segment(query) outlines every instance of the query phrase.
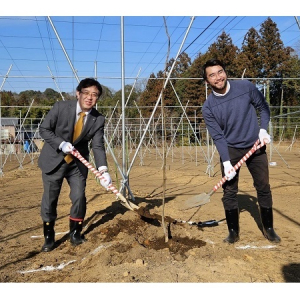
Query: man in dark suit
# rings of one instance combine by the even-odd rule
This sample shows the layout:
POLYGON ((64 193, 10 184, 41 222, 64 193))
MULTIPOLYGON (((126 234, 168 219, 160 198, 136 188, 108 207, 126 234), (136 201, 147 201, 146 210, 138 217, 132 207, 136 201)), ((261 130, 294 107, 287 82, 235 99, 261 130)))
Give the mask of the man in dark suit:
POLYGON ((111 181, 108 171, 104 140, 104 131, 105 117, 97 111, 94 107, 102 92, 102 88, 99 82, 91 78, 86 78, 81 81, 76 89, 76 94, 77 100, 61 101, 56 102, 53 107, 46 116, 39 130, 41 136, 44 140, 44 144, 39 157, 38 164, 42 171, 43 186, 44 188, 41 205, 41 215, 43 223, 45 242, 41 250, 47 252, 54 249, 55 245, 55 236, 54 227, 57 216, 57 208, 58 200, 64 178, 67 180, 70 188, 71 207, 70 212, 70 242, 76 246, 86 241, 81 234, 83 221, 86 213, 86 198, 85 194, 86 182, 88 171, 87 167, 76 158, 69 154, 75 147, 87 161, 89 158, 89 144, 90 140, 95 162, 96 166, 104 178, 100 182, 103 187, 107 189, 111 181), (83 119, 83 127, 81 133, 75 128, 75 123, 79 124, 83 119), (82 114, 82 118, 78 115, 82 114))

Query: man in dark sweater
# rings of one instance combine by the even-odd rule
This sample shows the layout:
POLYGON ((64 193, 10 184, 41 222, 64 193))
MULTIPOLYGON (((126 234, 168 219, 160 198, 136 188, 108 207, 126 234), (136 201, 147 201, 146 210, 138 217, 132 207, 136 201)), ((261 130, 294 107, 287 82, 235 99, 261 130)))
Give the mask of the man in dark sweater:
MULTIPOLYGON (((222 176, 226 176, 227 180, 223 185, 223 195, 222 200, 224 208, 229 234, 223 242, 234 243, 239 240, 239 210, 237 198, 239 174, 239 170, 235 171, 233 167, 252 147, 258 139, 266 144, 270 143, 271 138, 267 131, 268 125, 270 118, 270 109, 263 95, 252 83, 247 80, 232 80, 228 81, 225 67, 222 62, 216 59, 213 59, 206 62, 203 68, 203 77, 212 88, 212 92, 207 98, 203 106, 202 111, 206 126, 215 144, 220 156, 222 176), (258 120, 257 112, 260 118, 260 124, 258 120)), ((248 169, 252 176, 257 193, 257 197, 263 229, 264 236, 269 240, 277 243, 281 241, 280 237, 276 234, 273 228, 273 213, 272 206, 273 204, 269 181, 269 177, 268 160, 265 145, 254 153, 246 162, 248 169)))

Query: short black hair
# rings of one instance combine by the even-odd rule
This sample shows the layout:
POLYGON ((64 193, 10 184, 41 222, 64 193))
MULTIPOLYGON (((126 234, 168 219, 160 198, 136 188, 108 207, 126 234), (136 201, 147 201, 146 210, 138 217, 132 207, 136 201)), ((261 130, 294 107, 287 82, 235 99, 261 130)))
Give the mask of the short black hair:
POLYGON ((101 84, 96 80, 93 78, 86 78, 82 80, 81 80, 76 89, 79 92, 81 92, 82 89, 85 88, 93 86, 96 86, 99 92, 98 98, 102 95, 102 91, 103 91, 101 84))
POLYGON ((206 68, 214 66, 218 66, 218 65, 222 67, 226 73, 226 71, 225 66, 223 62, 217 59, 211 59, 207 61, 206 62, 203 66, 202 69, 203 74, 202 74, 204 79, 206 80, 207 78, 206 72, 206 68))

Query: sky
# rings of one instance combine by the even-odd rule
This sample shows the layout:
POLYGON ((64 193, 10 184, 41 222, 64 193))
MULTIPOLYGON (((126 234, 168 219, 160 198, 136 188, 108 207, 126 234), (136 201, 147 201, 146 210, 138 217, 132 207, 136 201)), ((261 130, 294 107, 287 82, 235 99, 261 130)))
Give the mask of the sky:
POLYGON ((299 47, 300 41, 300 28, 297 22, 300 18, 293 16, 295 9, 289 5, 290 11, 285 11, 281 8, 271 10, 260 6, 251 13, 251 9, 256 1, 252 1, 246 11, 233 9, 229 2, 214 1, 214 8, 196 6, 187 0, 185 9, 176 10, 167 3, 175 5, 173 1, 151 1, 151 5, 137 1, 113 1, 101 6, 98 1, 89 1, 87 7, 80 6, 75 7, 74 2, 64 1, 65 6, 59 5, 59 1, 51 1, 51 6, 45 3, 41 9, 41 2, 29 1, 0 10, 0 88, 18 93, 25 90, 38 90, 43 92, 48 87, 60 92, 72 93, 76 88, 78 81, 86 77, 95 77, 104 85, 115 91, 120 90, 123 84, 134 84, 142 86, 151 74, 163 70, 167 58, 174 58, 184 50, 193 61, 199 53, 204 53, 223 31, 230 35, 234 44, 240 48, 246 32, 253 26, 258 32, 261 25, 269 16, 277 25, 284 46, 299 47), (170 39, 170 52, 168 56, 168 35, 170 39))

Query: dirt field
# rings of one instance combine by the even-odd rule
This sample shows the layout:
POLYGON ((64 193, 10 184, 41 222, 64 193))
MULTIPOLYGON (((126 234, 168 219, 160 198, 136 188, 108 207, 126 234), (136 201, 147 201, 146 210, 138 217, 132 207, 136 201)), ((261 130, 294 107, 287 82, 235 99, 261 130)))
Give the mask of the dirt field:
MULTIPOLYGON (((199 149, 195 162, 195 148, 178 148, 167 157, 167 165, 166 202, 163 211, 162 198, 162 161, 160 155, 154 150, 147 152, 143 158, 137 159, 130 173, 130 186, 135 199, 131 201, 152 215, 145 217, 122 206, 113 193, 105 191, 96 181, 94 175, 90 171, 87 188, 88 207, 83 232, 88 242, 76 247, 72 247, 68 239, 70 201, 68 197, 68 186, 64 185, 58 205, 58 218, 55 225, 56 237, 56 247, 52 252, 46 253, 40 252, 43 241, 42 222, 40 216, 40 204, 42 192, 41 173, 37 166, 36 157, 31 163, 27 155, 21 169, 16 157, 12 156, 6 164, 0 181, 1 193, 0 258, 0 282, 7 283, 203 283, 300 283, 300 220, 299 216, 300 184, 300 158, 299 144, 295 143, 293 147, 288 149, 288 145, 273 146, 271 161, 276 162, 276 166, 270 166, 270 176, 274 205, 274 228, 283 241, 279 244, 273 244, 264 238, 261 229, 256 196, 248 169, 243 165, 241 171, 239 201, 240 213, 240 241, 233 245, 224 244, 223 240, 227 235, 227 227, 223 207, 221 202, 222 188, 211 196, 209 203, 190 210, 181 210, 186 200, 195 195, 209 192, 221 178, 217 155, 214 160, 214 174, 210 178, 206 173, 207 166, 199 149), (217 226, 198 226, 209 220, 217 220, 217 226), (164 214, 168 241, 166 240, 160 217, 164 214), (185 223, 180 221, 189 221, 194 223, 185 223)), ((111 174, 115 186, 119 185, 113 171, 113 164, 109 155, 111 174)), ((148 297, 149 285, 141 298, 148 297)))

